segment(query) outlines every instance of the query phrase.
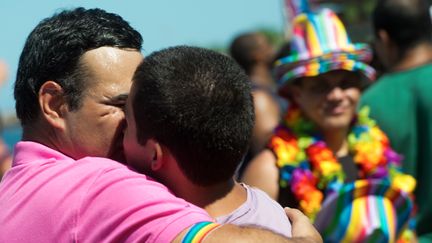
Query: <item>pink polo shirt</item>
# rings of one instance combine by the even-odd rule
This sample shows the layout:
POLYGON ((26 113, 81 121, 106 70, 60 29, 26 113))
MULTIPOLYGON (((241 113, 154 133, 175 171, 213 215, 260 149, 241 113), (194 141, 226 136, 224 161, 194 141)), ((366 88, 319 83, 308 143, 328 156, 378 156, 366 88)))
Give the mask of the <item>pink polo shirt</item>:
POLYGON ((136 173, 119 163, 105 158, 88 157, 78 160, 74 160, 57 151, 35 142, 20 142, 16 145, 12 169, 6 173, 0 185, 0 242, 18 243, 29 242, 168 242, 174 239, 181 231, 198 222, 207 221, 212 221, 205 211, 174 196, 166 187, 144 175, 136 173))

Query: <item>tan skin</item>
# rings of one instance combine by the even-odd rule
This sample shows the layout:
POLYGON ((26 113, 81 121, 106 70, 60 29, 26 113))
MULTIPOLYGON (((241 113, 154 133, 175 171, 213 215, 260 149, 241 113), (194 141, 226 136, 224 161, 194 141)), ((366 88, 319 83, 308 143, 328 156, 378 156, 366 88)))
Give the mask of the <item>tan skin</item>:
POLYGON ((275 52, 274 48, 271 44, 266 36, 260 33, 256 33, 250 38, 254 38, 250 41, 253 42, 255 47, 253 52, 251 54, 254 64, 248 74, 253 82, 258 85, 271 89, 275 88, 275 83, 273 79, 270 71, 270 67, 274 57, 275 52))
MULTIPOLYGON (((23 140, 38 142, 63 153, 77 160, 85 156, 95 156, 115 158, 117 154, 122 154, 122 134, 124 118, 123 110, 130 87, 133 74, 136 68, 143 58, 138 50, 126 50, 110 47, 102 47, 87 52, 81 57, 80 62, 88 73, 88 85, 84 94, 82 106, 75 110, 70 110, 65 98, 63 88, 55 82, 50 80, 46 81, 39 90, 39 105, 42 112, 38 120, 30 125, 23 127, 23 140)), ((227 240, 226 233, 234 242, 255 240, 277 242, 293 242, 268 231, 256 229, 243 229, 235 226, 225 225, 206 238, 206 242, 219 242, 227 240), (257 234, 257 238, 251 238, 253 234, 257 234)), ((301 239, 305 238, 311 242, 322 242, 320 236, 311 225, 304 221, 305 215, 297 215, 292 220, 308 230, 295 232, 301 239)), ((186 228, 174 241, 179 242, 187 230, 186 228)))
MULTIPOLYGON (((11 167, 12 161, 12 156, 10 155, 0 160, 0 180, 5 172, 11 167)), ((6 144, 0 139, 0 154, 9 154, 9 152, 6 144)))
MULTIPOLYGON (((361 93, 359 77, 355 73, 346 71, 333 71, 314 77, 302 78, 299 85, 292 85, 288 91, 293 99, 299 106, 304 115, 314 122, 323 135, 324 139, 331 150, 338 156, 343 156, 348 154, 347 136, 349 129, 350 123, 354 116, 361 93)), ((276 158, 270 150, 266 149, 256 156, 251 162, 246 170, 242 180, 249 185, 258 187, 269 194, 273 199, 277 200, 279 193, 279 171, 276 165, 276 158)))
POLYGON ((256 33, 251 37, 255 47, 254 51, 251 54, 254 61, 254 64, 248 74, 252 82, 260 87, 267 89, 268 90, 259 89, 255 89, 252 93, 254 100, 255 122, 250 147, 250 153, 254 156, 260 152, 264 148, 266 143, 270 137, 274 128, 278 125, 280 117, 279 105, 275 99, 270 93, 270 91, 275 89, 275 84, 270 69, 271 64, 275 55, 275 51, 273 47, 266 36, 260 33, 256 33))
POLYGON ((75 159, 79 159, 86 156, 93 156, 106 157, 122 161, 123 157, 122 140, 122 127, 124 120, 123 108, 130 90, 132 76, 136 68, 143 58, 140 52, 136 50, 127 50, 110 47, 102 47, 87 52, 81 57, 80 62, 86 68, 88 86, 83 93, 82 106, 75 110, 70 110, 65 100, 62 87, 53 81, 48 81, 43 84, 39 92, 39 101, 42 113, 41 119, 31 125, 24 127, 23 140, 37 141, 61 152, 75 159))
POLYGON ((250 147, 251 152, 255 155, 262 150, 265 146, 268 140, 271 136, 274 128, 278 125, 280 117, 280 113, 279 106, 273 97, 269 93, 262 90, 256 90, 252 92, 254 101, 255 122, 250 147))
MULTIPOLYGON (((126 105, 125 109, 127 124, 125 131, 123 142, 128 164, 137 169, 137 171, 150 175, 170 188, 175 195, 179 196, 192 203, 203 208, 213 217, 224 215, 231 212, 242 204, 246 198, 246 194, 243 188, 232 180, 209 187, 200 187, 191 182, 183 173, 179 167, 177 162, 168 148, 154 139, 148 139, 144 145, 138 143, 136 134, 137 130, 131 102, 135 94, 134 89, 134 85, 132 85, 131 93, 126 105)), ((311 224, 307 217, 297 210, 293 209, 287 209, 287 214, 293 225, 292 238, 288 239, 268 231, 255 228, 232 226, 234 225, 224 225, 211 232, 205 239, 204 242, 322 242, 321 237, 311 224)), ((175 238, 173 242, 180 242, 189 229, 186 229, 175 238)))
POLYGON ((8 68, 6 64, 3 60, 0 60, 0 88, 4 83, 4 81, 5 83, 8 77, 8 68))
MULTIPOLYGON (((274 242, 276 243, 281 242, 304 243, 322 242, 321 236, 318 233, 311 235, 310 228, 305 226, 310 224, 310 220, 297 209, 285 208, 285 212, 292 222, 293 230, 293 237, 289 239, 283 238, 268 231, 254 228, 252 231, 250 227, 240 227, 232 225, 224 225, 209 233, 209 235, 204 238, 203 242, 209 243, 230 242, 243 242, 247 243, 254 242, 274 242), (229 238, 225 237, 229 234, 229 238)), ((172 241, 176 243, 180 242, 189 229, 186 229, 172 241)))
MULTIPOLYGON (((4 63, 1 59, 0 62, 0 87, 2 86, 7 79, 8 75, 8 69, 6 63, 4 63)), ((0 180, 2 176, 10 167, 12 162, 12 159, 10 155, 9 157, 8 157, 2 161, 0 161, 0 180)), ((0 137, 0 154, 5 153, 5 150, 7 150, 6 143, 5 145, 1 138, 0 137)))

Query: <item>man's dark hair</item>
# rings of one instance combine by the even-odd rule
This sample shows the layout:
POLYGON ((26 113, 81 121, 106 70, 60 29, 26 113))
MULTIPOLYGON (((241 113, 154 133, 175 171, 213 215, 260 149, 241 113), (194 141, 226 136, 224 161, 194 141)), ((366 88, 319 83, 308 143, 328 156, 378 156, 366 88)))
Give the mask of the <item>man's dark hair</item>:
POLYGON ((376 35, 379 30, 384 30, 388 33, 390 38, 396 43, 400 50, 402 56, 408 50, 420 43, 426 42, 430 42, 432 37, 432 28, 431 17, 429 11, 429 3, 425 0, 379 0, 373 13, 373 21, 375 33, 376 35))
POLYGON ((256 64, 256 60, 254 58, 254 52, 259 48, 259 44, 257 40, 259 33, 255 32, 245 33, 238 36, 233 40, 229 48, 229 52, 231 57, 245 70, 247 74, 250 74, 252 67, 256 64))
POLYGON ((132 103, 137 129, 137 140, 144 145, 149 138, 154 138, 169 149, 178 162, 181 169, 190 180, 198 185, 206 186, 215 184, 233 177, 236 168, 247 150, 254 122, 254 111, 250 83, 247 76, 234 60, 229 57, 210 50, 195 47, 179 46, 156 52, 147 57, 138 68, 134 78, 134 93, 132 103))
POLYGON ((39 90, 43 83, 50 80, 58 83, 63 89, 70 109, 75 110, 80 108, 82 95, 85 89, 86 70, 80 63, 80 57, 87 51, 105 46, 141 50, 142 40, 141 35, 119 16, 100 9, 93 9, 76 8, 76 9, 63 11, 49 18, 42 20, 30 34, 26 41, 24 48, 20 57, 14 92, 17 115, 23 125, 29 124, 39 116, 38 95, 39 90))

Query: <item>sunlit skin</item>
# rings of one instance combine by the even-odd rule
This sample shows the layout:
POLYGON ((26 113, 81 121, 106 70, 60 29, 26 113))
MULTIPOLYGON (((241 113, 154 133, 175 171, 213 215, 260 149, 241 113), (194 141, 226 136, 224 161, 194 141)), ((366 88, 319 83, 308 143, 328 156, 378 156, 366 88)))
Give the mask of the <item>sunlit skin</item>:
POLYGON ((125 107, 126 124, 127 124, 124 130, 124 136, 123 145, 126 156, 127 163, 133 167, 137 171, 147 174, 152 174, 150 167, 150 163, 152 154, 151 150, 147 145, 153 140, 148 140, 146 144, 142 145, 138 143, 137 136, 137 130, 133 111, 132 102, 135 94, 134 89, 134 84, 132 86, 129 98, 125 107))
POLYGON ((82 106, 76 111, 68 112, 65 118, 67 120, 66 124, 65 135, 66 144, 60 147, 64 148, 64 153, 76 159, 86 156, 94 156, 107 157, 120 161, 124 161, 122 142, 122 134, 124 119, 124 114, 123 109, 128 96, 134 71, 143 58, 139 51, 133 50, 127 50, 110 47, 102 47, 97 49, 86 52, 81 58, 81 62, 88 72, 88 85, 84 92, 82 102, 82 106))
POLYGON ((265 62, 270 64, 271 65, 275 54, 275 50, 265 35, 261 34, 258 34, 254 37, 256 38, 255 41, 256 41, 257 51, 253 53, 256 55, 259 55, 259 58, 257 58, 261 61, 265 61, 265 62))
MULTIPOLYGON (((288 97, 298 105, 304 116, 308 118, 315 124, 327 145, 335 154, 339 158, 348 154, 348 148, 347 137, 352 120, 355 116, 357 105, 361 96, 362 84, 361 76, 358 73, 346 71, 338 70, 312 77, 304 77, 285 87, 281 93, 288 97)), ((269 150, 264 150, 252 160, 242 179, 245 183, 262 189, 274 199, 277 200, 279 195, 279 170, 276 164, 276 158, 273 152, 269 150)))
POLYGON ((356 110, 361 94, 361 81, 358 73, 339 70, 333 71, 313 77, 305 77, 299 80, 297 84, 293 85, 292 90, 292 97, 306 116, 323 132, 348 128, 355 114, 356 110))

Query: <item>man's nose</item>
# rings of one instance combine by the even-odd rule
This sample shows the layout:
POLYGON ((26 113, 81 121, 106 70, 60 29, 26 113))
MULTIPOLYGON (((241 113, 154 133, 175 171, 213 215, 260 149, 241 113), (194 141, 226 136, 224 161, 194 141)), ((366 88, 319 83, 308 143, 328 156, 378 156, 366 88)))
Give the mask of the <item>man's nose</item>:
POLYGON ((334 86, 330 91, 327 96, 328 100, 339 100, 343 98, 344 94, 344 90, 338 86, 334 86))

